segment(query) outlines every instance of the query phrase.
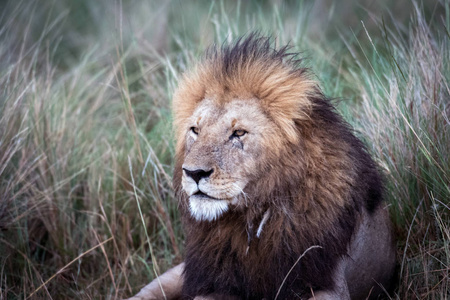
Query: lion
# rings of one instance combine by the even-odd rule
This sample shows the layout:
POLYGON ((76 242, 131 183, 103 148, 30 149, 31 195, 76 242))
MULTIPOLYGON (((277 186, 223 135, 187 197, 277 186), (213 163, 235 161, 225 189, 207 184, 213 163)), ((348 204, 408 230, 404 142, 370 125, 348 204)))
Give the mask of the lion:
POLYGON ((153 281, 132 299, 318 299, 357 299, 376 298, 386 293, 394 279, 395 250, 389 217, 383 199, 383 183, 380 172, 364 145, 323 94, 308 69, 302 67, 297 54, 291 53, 288 46, 274 50, 272 39, 253 33, 228 45, 212 46, 193 70, 184 74, 174 95, 173 102, 175 132, 177 141, 174 176, 174 185, 179 203, 186 240, 184 262, 153 281))

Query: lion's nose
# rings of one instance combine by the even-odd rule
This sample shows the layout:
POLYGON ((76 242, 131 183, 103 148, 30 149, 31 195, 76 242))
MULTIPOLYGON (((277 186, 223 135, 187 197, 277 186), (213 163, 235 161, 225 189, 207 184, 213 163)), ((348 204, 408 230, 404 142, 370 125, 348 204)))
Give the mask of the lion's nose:
POLYGON ((213 169, 211 169, 207 171, 202 169, 190 170, 183 168, 184 171, 186 175, 190 177, 198 184, 201 179, 203 178, 207 178, 213 173, 213 169))

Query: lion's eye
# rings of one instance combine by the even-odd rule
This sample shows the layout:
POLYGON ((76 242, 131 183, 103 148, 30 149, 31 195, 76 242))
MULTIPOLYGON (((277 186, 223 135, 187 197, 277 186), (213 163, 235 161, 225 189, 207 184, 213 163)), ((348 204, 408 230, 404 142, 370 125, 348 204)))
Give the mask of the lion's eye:
POLYGON ((200 134, 199 133, 199 131, 198 127, 191 127, 191 131, 196 135, 200 134))
POLYGON ((240 137, 244 136, 247 132, 244 130, 236 130, 234 131, 232 136, 235 137, 240 137))

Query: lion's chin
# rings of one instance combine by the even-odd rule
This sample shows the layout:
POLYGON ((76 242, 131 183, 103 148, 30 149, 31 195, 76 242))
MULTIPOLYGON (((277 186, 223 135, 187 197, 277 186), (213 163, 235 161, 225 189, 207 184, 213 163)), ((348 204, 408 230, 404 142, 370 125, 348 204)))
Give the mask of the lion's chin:
POLYGON ((217 219, 226 212, 229 208, 229 200, 224 200, 214 199, 207 196, 203 194, 204 195, 193 195, 189 197, 189 206, 191 215, 198 221, 212 221, 217 219))

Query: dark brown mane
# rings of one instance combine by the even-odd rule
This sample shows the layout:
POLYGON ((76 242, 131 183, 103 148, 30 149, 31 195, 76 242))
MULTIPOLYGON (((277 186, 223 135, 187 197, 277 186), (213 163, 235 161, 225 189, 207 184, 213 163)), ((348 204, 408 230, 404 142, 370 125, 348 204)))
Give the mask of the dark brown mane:
POLYGON ((234 44, 210 48, 196 70, 184 77, 174 98, 175 120, 178 138, 174 183, 180 203, 186 236, 185 282, 183 292, 187 297, 215 293, 238 296, 243 299, 274 299, 284 279, 299 257, 310 247, 316 245, 322 247, 311 249, 293 269, 280 291, 278 299, 293 299, 309 295, 311 289, 328 289, 333 285, 332 272, 339 258, 345 256, 359 213, 364 208, 372 212, 381 201, 382 185, 377 169, 362 143, 355 137, 347 123, 336 113, 331 103, 322 94, 317 85, 300 65, 301 60, 286 47, 277 50, 272 48, 270 40, 251 33, 247 38, 237 40, 234 44), (218 220, 210 222, 195 221, 188 212, 188 199, 181 186, 182 167, 184 156, 184 141, 182 132, 186 129, 185 120, 206 96, 221 94, 221 99, 255 97, 259 99, 265 112, 280 127, 284 139, 268 150, 278 155, 273 154, 246 188, 245 192, 250 203, 243 212, 231 210, 218 220), (260 236, 256 233, 264 216, 269 211, 270 215, 260 236))
POLYGON ((253 64, 263 64, 266 68, 270 68, 275 64, 281 64, 288 65, 291 73, 295 74, 295 76, 301 76, 308 70, 300 66, 302 61, 298 53, 290 51, 291 47, 287 45, 279 49, 272 47, 273 44, 270 38, 260 36, 256 33, 252 33, 245 37, 239 37, 233 45, 224 44, 219 48, 214 45, 207 49, 202 59, 205 61, 216 63, 217 68, 216 73, 220 76, 234 77, 240 72, 242 67, 253 64))

